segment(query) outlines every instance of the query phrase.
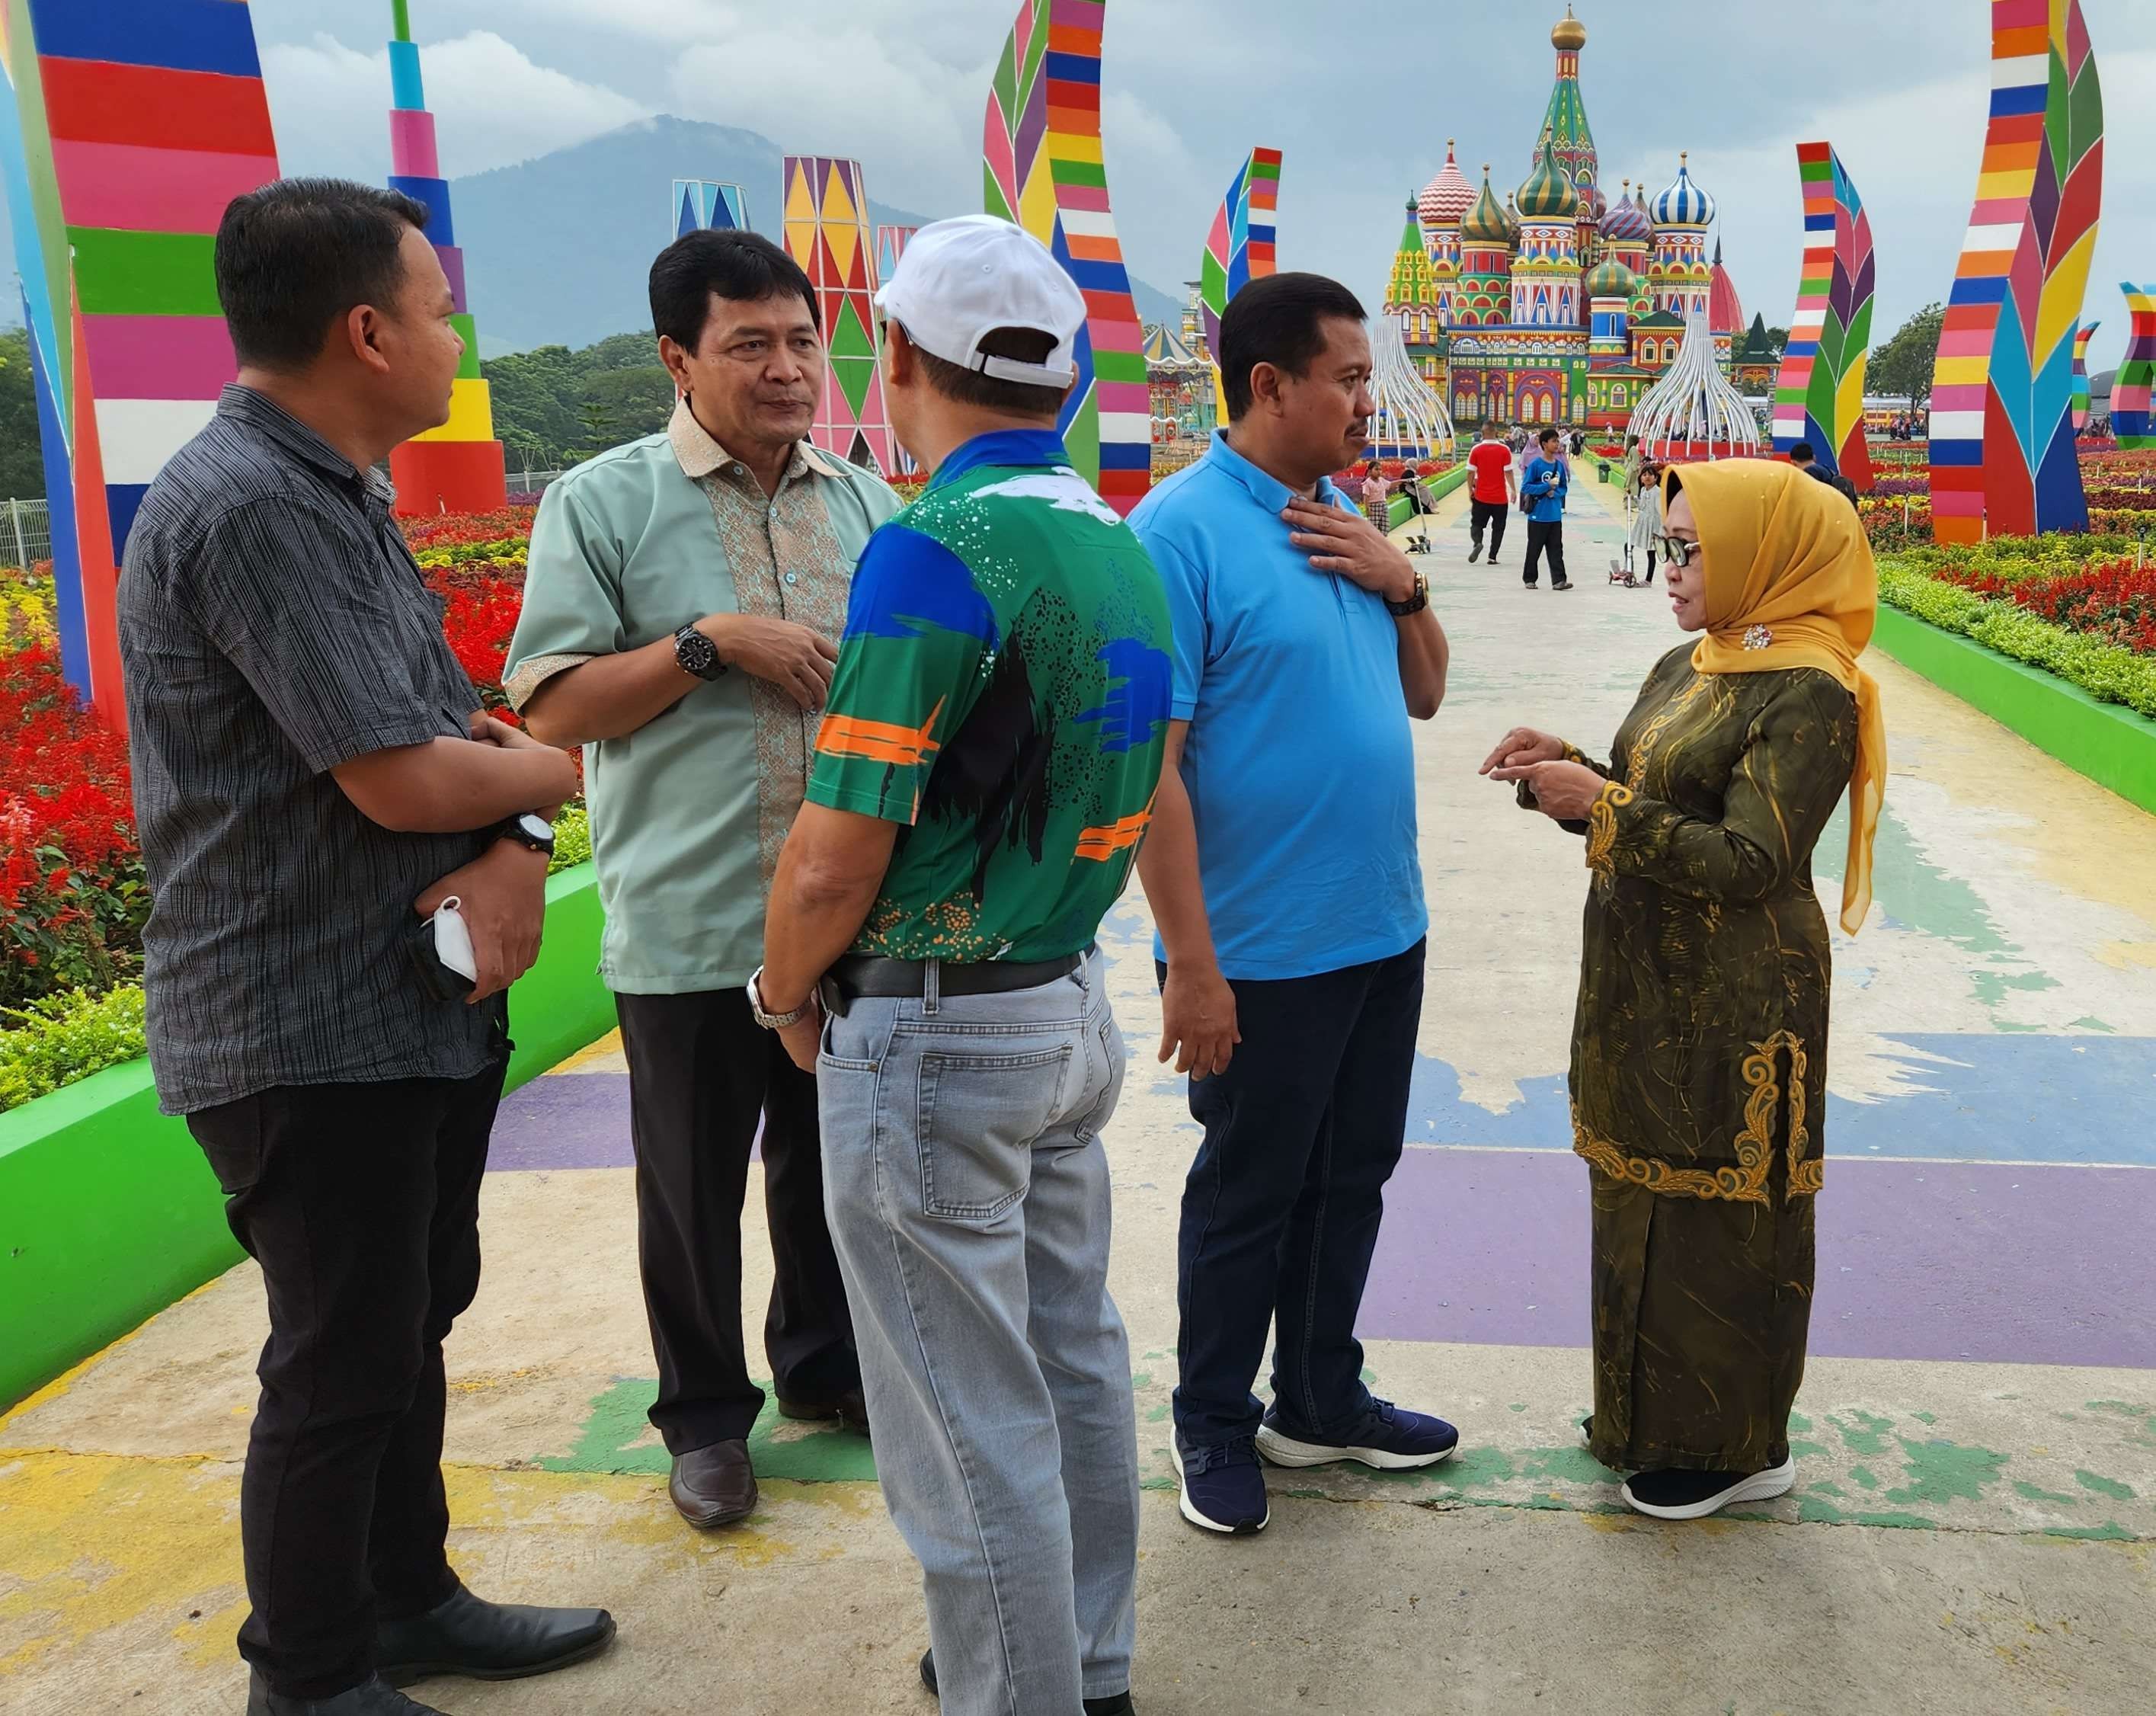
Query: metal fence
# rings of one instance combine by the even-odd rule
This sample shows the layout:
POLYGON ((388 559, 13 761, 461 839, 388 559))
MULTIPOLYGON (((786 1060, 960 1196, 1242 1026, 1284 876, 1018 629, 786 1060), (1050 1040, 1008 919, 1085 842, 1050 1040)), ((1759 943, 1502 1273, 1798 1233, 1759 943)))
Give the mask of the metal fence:
POLYGON ((52 557, 49 505, 44 499, 0 501, 0 567, 28 568, 52 557))
POLYGON ((558 470, 538 470, 510 469, 506 473, 508 492, 513 496, 521 495, 537 496, 565 473, 558 470))

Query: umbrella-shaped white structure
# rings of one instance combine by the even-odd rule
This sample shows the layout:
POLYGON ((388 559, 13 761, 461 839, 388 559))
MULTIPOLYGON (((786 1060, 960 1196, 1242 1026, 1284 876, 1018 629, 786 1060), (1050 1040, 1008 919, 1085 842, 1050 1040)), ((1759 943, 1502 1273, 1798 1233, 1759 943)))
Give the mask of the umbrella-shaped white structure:
POLYGON ((1373 364, 1372 391, 1378 408, 1371 423, 1369 456, 1410 463, 1450 458, 1456 447, 1454 425, 1440 398, 1430 388, 1409 355, 1399 325, 1392 316, 1382 315, 1373 321, 1371 335, 1373 364))
POLYGON ((1721 372, 1706 313, 1696 308, 1688 317, 1684 341, 1676 362, 1641 399, 1630 420, 1629 430, 1656 460, 1696 460, 1759 455, 1762 445, 1760 429, 1751 406, 1721 372))

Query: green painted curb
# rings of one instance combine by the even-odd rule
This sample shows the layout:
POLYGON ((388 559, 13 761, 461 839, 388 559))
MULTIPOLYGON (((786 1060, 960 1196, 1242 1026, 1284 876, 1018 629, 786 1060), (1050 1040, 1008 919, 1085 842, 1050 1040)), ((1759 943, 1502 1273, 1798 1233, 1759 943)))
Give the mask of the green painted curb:
MULTIPOLYGON (((138 1058, 0 1115, 0 1403, 13 1403, 229 1267, 242 1256, 224 1221, 222 1195, 183 1121, 159 1114, 148 1061, 138 1058)), ((507 1080, 511 1088, 527 1081, 614 1027, 613 1001, 597 975, 602 918, 596 873, 588 862, 549 879, 545 938, 537 963, 511 990, 515 1050, 507 1080)))
POLYGON ((2156 812, 2156 722, 2122 706, 2102 702, 2056 676, 2008 657, 1962 635, 1940 629, 1890 606, 1880 606, 1874 644, 1894 660, 2003 724, 2046 753, 2145 810, 2156 812))
MULTIPOLYGON (((1435 476, 1420 480, 1429 501, 1433 504, 1442 500, 1466 482, 1470 474, 1470 468, 1463 464, 1435 476)), ((1388 529, 1394 529, 1406 522, 1411 515, 1406 497, 1396 494, 1389 503, 1388 529)))

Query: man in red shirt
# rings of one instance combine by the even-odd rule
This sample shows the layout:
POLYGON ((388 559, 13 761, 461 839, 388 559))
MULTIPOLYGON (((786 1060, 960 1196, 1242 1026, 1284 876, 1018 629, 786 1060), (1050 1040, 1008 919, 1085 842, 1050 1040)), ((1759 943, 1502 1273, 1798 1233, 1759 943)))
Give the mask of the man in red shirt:
POLYGON ((1489 563, 1496 565, 1510 510, 1518 498, 1517 466, 1510 450, 1499 437, 1494 424, 1486 421, 1481 426, 1480 439, 1467 460, 1473 471, 1471 491, 1472 540, 1470 563, 1474 564, 1481 557, 1486 527, 1490 533, 1489 563))

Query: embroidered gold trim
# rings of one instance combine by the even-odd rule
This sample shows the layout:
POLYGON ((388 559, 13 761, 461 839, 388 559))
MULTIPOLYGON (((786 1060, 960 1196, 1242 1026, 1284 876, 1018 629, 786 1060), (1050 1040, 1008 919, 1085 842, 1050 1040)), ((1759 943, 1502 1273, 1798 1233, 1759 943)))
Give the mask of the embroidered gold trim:
POLYGON ((1773 1159, 1773 1126, 1783 1094, 1775 1079, 1777 1055, 1785 1049, 1790 1056, 1789 1195, 1815 1195, 1823 1186, 1823 1158, 1804 1158, 1808 1141, 1804 1077, 1809 1061, 1801 1039, 1785 1030, 1754 1046, 1743 1064, 1743 1076, 1751 1089, 1745 1107, 1745 1125, 1735 1140, 1738 1164, 1711 1170, 1675 1167, 1666 1162, 1630 1155, 1617 1145, 1586 1130, 1574 1108, 1574 1152, 1609 1177, 1664 1195, 1764 1204, 1770 1201, 1765 1184, 1773 1159))
POLYGON ((1688 710, 1690 704, 1705 693, 1708 682, 1705 676, 1696 676, 1645 724, 1632 744, 1626 768, 1626 784, 1635 794, 1645 790, 1647 768, 1655 753, 1669 731, 1688 710))
POLYGON ((1605 876, 1614 876, 1614 849, 1618 831, 1615 811, 1634 802, 1634 792, 1613 780, 1604 788, 1590 806, 1585 860, 1589 868, 1605 876))

